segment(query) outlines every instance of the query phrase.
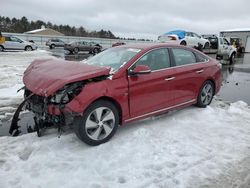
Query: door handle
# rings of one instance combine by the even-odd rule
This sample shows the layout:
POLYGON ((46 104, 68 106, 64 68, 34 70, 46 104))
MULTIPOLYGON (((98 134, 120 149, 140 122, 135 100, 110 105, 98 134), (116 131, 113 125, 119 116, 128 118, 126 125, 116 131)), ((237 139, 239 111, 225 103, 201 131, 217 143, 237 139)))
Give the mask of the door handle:
POLYGON ((205 70, 202 69, 195 72, 199 74, 201 73, 205 70))
POLYGON ((175 77, 169 77, 164 80, 169 81, 176 79, 175 78, 175 77))

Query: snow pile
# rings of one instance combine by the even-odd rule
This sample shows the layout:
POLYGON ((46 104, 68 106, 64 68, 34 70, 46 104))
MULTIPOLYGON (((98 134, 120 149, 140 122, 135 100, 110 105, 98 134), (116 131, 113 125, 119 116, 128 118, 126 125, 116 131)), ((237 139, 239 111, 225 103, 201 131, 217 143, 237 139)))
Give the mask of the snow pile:
POLYGON ((68 130, 58 139, 55 129, 43 137, 39 138, 34 134, 29 134, 18 137, 0 137, 0 187, 6 188, 11 187, 44 187, 48 188, 61 187, 88 187, 92 188, 121 187, 146 187, 150 188, 157 187, 168 188, 197 187, 250 187, 250 108, 243 102, 228 104, 215 99, 211 106, 204 109, 193 107, 138 122, 120 127, 114 137, 108 143, 95 147, 88 146, 78 140, 74 133, 68 130))
POLYGON ((8 114, 8 113, 13 112, 16 106, 21 102, 23 96, 23 92, 22 91, 18 93, 17 94, 17 90, 21 88, 23 86, 22 77, 23 73, 29 64, 35 59, 43 59, 54 58, 49 52, 42 50, 36 50, 38 51, 26 52, 4 52, 0 53, 0 120, 5 118, 8 114))

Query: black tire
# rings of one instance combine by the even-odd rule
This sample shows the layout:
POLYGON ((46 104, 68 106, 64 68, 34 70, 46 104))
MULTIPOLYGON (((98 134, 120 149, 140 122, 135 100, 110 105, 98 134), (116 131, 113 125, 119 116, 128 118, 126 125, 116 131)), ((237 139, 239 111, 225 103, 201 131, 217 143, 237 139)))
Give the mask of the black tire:
POLYGON ((119 116, 118 111, 114 104, 108 101, 103 100, 99 100, 91 104, 85 111, 83 115, 83 116, 75 118, 74 123, 74 130, 78 138, 88 145, 93 146, 99 145, 106 142, 112 138, 116 131, 118 127, 119 120, 119 116), (104 120, 104 118, 109 118, 111 119, 104 120), (100 118, 96 117, 99 116, 96 114, 99 114, 100 118), (87 127, 87 122, 89 123, 87 127))
POLYGON ((187 45, 186 41, 181 41, 180 45, 186 46, 187 45))
POLYGON ((31 46, 26 46, 25 49, 25 51, 32 51, 33 50, 31 46))
POLYGON ((212 82, 208 80, 209 81, 205 81, 200 89, 199 94, 197 100, 197 104, 195 104, 199 107, 204 108, 211 103, 215 92, 215 88, 213 82, 212 82))
POLYGON ((207 41, 204 46, 204 49, 208 49, 209 47, 209 43, 207 41))
POLYGON ((93 54, 95 54, 99 53, 99 49, 98 48, 94 48, 93 50, 93 54))
POLYGON ((235 62, 236 53, 232 53, 229 60, 230 62, 230 64, 236 63, 235 62))
POLYGON ((80 53, 79 52, 79 47, 78 49, 77 47, 73 49, 73 53, 76 54, 80 53))
POLYGON ((4 48, 1 44, 0 46, 0 52, 3 52, 4 50, 4 48))
POLYGON ((51 44, 50 47, 50 49, 54 49, 55 48, 55 44, 51 44))

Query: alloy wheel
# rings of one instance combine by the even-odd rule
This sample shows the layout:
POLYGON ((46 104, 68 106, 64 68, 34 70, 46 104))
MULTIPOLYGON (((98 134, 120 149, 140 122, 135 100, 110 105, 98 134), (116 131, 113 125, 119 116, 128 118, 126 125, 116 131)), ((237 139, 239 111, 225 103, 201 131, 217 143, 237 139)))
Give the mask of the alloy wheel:
POLYGON ((201 103, 202 101, 203 105, 207 105, 210 104, 211 101, 213 97, 213 88, 211 84, 210 83, 206 83, 208 84, 205 84, 201 92, 201 103))
POLYGON ((27 51, 32 51, 32 47, 28 46, 24 49, 27 51))
POLYGON ((93 139, 94 140, 102 140, 111 134, 111 133, 115 126, 115 116, 113 112, 113 111, 106 107, 99 107, 92 111, 87 118, 86 123, 85 130, 89 138, 93 139))

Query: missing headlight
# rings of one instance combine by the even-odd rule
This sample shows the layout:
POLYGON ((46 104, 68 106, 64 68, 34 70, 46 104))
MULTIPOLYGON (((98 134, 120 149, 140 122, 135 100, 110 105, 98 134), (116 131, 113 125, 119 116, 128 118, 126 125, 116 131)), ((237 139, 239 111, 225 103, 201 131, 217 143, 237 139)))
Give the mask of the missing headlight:
POLYGON ((68 84, 66 85, 61 89, 57 91, 54 95, 50 97, 49 102, 55 104, 65 104, 69 102, 82 91, 82 90, 84 83, 82 80, 81 82, 77 82, 68 84))

